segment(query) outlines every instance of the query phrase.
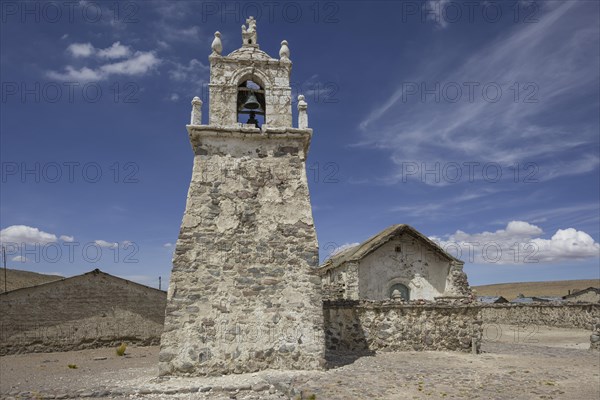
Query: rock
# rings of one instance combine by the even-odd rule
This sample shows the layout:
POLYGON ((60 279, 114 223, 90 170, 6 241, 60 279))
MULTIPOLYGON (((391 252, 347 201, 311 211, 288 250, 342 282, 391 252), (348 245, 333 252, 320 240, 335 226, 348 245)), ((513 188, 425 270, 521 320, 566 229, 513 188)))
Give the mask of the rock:
POLYGON ((268 383, 264 382, 260 382, 252 386, 252 390, 257 392, 269 390, 270 386, 268 383))

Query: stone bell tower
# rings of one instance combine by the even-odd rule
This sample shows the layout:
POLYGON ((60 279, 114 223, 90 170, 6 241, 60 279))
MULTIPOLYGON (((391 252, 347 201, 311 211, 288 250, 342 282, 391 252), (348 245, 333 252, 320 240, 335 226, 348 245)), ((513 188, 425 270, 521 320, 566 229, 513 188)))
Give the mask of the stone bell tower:
POLYGON ((292 127, 290 76, 292 64, 289 58, 290 52, 286 41, 282 42, 278 60, 259 50, 255 21, 251 16, 242 28, 243 46, 226 56, 222 55, 221 33, 216 32, 210 57, 210 114, 206 125, 202 124, 201 100, 196 97, 192 102, 191 122, 187 129, 195 156, 185 212, 175 250, 159 359, 160 375, 209 375, 250 372, 266 369, 317 369, 323 365, 324 349, 323 321, 319 278, 314 272, 318 265, 318 248, 304 166, 313 130, 308 128, 307 105, 302 95, 298 100, 298 127, 292 127))

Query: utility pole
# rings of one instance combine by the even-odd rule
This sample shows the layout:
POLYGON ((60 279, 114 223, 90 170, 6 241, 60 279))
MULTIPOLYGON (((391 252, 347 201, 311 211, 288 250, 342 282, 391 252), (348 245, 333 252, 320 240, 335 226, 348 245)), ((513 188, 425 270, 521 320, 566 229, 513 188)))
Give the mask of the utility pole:
POLYGON ((159 276, 159 290, 161 290, 161 276, 159 276))
POLYGON ((7 272, 6 259, 5 246, 2 246, 3 261, 4 269, 4 291, 6 294, 7 290, 7 272))

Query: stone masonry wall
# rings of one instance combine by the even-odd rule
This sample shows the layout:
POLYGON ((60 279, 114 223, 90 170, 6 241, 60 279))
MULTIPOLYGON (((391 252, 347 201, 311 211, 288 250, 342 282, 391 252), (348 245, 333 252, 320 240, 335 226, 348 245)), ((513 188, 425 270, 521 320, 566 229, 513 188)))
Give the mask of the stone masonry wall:
POLYGON ((0 295, 0 355, 17 353, 63 351, 116 345, 122 342, 149 345, 158 344, 163 326, 166 301, 166 293, 158 290, 140 285, 99 272, 91 273, 34 287, 20 289, 0 295))
POLYGON ((600 304, 548 304, 538 303, 536 304, 487 304, 481 306, 482 319, 485 324, 493 323, 498 324, 523 325, 539 325, 572 328, 591 329, 595 324, 600 323, 600 304))
POLYGON ((196 154, 186 209, 174 255, 164 330, 159 358, 159 369, 161 375, 209 375, 258 371, 264 369, 315 369, 323 365, 324 343, 320 280, 315 272, 318 262, 318 248, 310 204, 305 168, 305 152, 310 131, 287 131, 273 134, 250 131, 213 132, 209 126, 190 127, 191 137, 196 154))
POLYGON ((390 301, 378 302, 356 301, 324 302, 324 313, 327 351, 332 352, 351 352, 355 353, 379 351, 400 351, 445 350, 468 352, 479 351, 482 335, 482 325, 479 315, 479 307, 471 305, 399 304, 390 301))

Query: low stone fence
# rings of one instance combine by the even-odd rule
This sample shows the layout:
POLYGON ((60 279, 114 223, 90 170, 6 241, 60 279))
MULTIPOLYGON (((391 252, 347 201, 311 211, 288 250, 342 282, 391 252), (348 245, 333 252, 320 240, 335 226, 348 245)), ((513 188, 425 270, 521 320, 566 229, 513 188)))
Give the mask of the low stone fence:
POLYGON ((327 352, 346 352, 359 353, 379 351, 401 351, 446 350, 468 352, 479 352, 482 335, 482 322, 479 316, 480 307, 476 305, 401 304, 390 301, 379 302, 359 301, 326 301, 324 305, 324 316, 327 352))
POLYGON ((534 304, 486 304, 481 306, 481 316, 484 324, 496 324, 519 325, 523 326, 530 325, 538 325, 569 328, 578 328, 592 330, 595 324, 600 323, 600 304, 589 303, 581 304, 554 304, 536 303, 534 304))

